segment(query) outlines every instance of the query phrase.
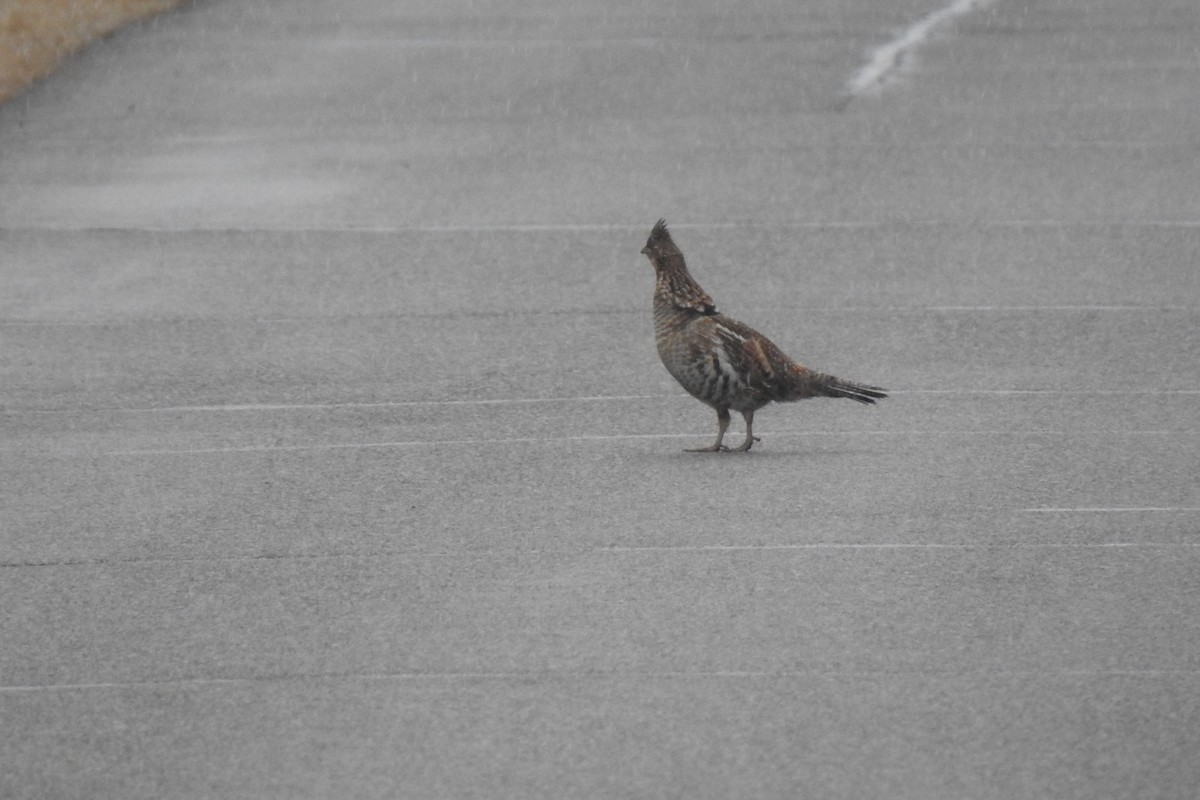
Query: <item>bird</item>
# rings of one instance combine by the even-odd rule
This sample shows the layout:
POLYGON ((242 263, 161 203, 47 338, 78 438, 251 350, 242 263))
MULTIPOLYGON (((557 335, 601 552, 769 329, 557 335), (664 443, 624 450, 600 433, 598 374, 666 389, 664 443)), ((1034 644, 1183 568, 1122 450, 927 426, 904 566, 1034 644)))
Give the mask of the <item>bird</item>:
POLYGON ((738 411, 745 419, 745 440, 732 450, 747 451, 760 439, 753 434, 754 413, 771 402, 788 402, 817 397, 847 398, 868 405, 887 397, 885 388, 852 382, 807 368, 787 356, 776 344, 750 326, 718 312, 711 296, 692 278, 680 249, 675 244, 664 220, 660 219, 654 226, 641 253, 647 256, 656 273, 653 313, 657 349, 663 365, 687 392, 717 412, 717 438, 710 446, 692 449, 686 452, 729 452, 723 441, 730 422, 730 410, 738 411))

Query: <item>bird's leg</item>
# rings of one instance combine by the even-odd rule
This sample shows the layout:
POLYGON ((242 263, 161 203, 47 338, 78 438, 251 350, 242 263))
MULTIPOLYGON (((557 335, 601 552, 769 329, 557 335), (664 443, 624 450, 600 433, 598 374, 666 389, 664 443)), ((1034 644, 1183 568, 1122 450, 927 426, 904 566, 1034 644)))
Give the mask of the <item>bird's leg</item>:
POLYGON ((737 451, 749 451, 754 442, 761 440, 757 437, 753 436, 752 431, 752 426, 754 411, 750 410, 741 412, 745 421, 746 431, 746 435, 745 439, 741 445, 733 449, 737 451))
POLYGON ((717 408, 718 424, 718 434, 716 440, 713 445, 703 448, 699 448, 686 450, 686 452, 720 452, 728 449, 722 443, 723 438, 730 421, 730 414, 727 408, 717 408))

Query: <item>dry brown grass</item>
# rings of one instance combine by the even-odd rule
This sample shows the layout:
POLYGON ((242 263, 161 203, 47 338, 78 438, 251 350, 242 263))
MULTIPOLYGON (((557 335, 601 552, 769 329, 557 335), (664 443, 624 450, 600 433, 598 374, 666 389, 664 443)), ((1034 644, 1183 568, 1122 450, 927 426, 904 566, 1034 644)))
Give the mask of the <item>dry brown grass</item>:
POLYGON ((14 96, 30 83, 50 73, 67 57, 94 39, 108 34, 127 22, 155 14, 180 4, 183 0, 0 0, 0 104, 14 96))

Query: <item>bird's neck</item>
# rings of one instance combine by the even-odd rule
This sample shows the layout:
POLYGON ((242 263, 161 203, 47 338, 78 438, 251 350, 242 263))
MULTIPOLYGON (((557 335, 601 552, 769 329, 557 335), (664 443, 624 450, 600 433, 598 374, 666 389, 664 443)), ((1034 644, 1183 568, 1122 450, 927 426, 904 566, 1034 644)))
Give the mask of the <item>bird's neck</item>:
POLYGON ((655 305, 673 306, 677 309, 689 310, 704 314, 712 313, 716 310, 712 299, 691 276, 684 265, 659 265, 656 271, 655 305))

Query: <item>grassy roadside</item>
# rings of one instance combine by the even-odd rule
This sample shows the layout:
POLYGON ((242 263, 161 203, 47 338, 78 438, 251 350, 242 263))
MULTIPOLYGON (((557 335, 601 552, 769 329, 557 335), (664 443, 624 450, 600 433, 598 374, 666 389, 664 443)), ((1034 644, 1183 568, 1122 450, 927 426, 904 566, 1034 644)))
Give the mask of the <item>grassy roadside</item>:
POLYGON ((129 22, 158 13, 180 4, 183 0, 0 0, 0 104, 11 98, 32 82, 51 73, 64 59, 93 40, 108 34, 129 22))

